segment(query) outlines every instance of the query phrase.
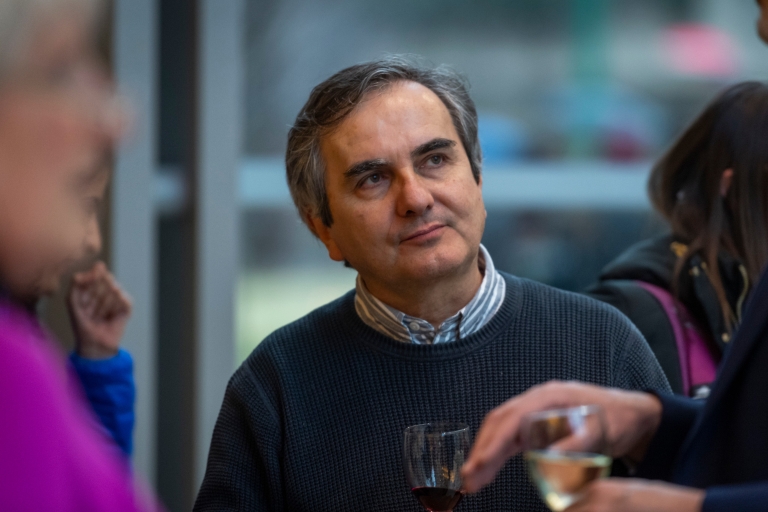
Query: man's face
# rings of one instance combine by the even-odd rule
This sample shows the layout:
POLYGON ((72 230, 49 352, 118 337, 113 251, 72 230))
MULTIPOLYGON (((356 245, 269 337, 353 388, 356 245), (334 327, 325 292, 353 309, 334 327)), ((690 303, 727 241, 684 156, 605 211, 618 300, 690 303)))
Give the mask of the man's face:
POLYGON ((758 24, 758 33, 761 38, 764 42, 768 43, 768 0, 757 0, 757 3, 761 10, 760 17, 758 24))
POLYGON ((311 219, 317 233, 326 246, 332 259, 349 262, 362 276, 369 288, 382 287, 389 290, 472 271, 476 263, 486 216, 480 185, 474 180, 468 158, 446 107, 434 93, 422 85, 404 81, 392 85, 383 91, 372 93, 334 130, 322 139, 321 150, 326 167, 326 186, 333 224, 326 228, 318 217, 311 219))

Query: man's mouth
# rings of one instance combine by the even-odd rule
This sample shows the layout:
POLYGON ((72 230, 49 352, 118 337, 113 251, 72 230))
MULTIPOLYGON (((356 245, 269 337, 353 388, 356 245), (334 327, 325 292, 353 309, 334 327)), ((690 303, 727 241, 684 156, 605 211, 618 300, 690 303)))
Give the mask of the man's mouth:
POLYGON ((436 234, 445 227, 445 224, 435 223, 424 227, 408 235, 401 240, 401 242, 416 241, 421 239, 425 239, 429 237, 429 235, 436 234))

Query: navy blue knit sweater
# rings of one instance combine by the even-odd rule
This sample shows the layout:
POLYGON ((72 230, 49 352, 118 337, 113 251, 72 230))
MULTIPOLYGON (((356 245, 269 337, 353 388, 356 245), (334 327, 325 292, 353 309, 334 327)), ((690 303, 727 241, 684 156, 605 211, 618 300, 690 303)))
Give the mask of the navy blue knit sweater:
MULTIPOLYGON (((385 337, 361 322, 354 309, 353 291, 270 335, 239 368, 230 381, 213 436, 205 478, 195 506, 195 511, 310 511, 314 512, 421 511, 406 482, 402 462, 403 431, 409 425, 442 420, 466 422, 476 432, 487 411, 532 386, 553 379, 572 379, 628 389, 669 390, 666 379, 645 341, 632 324, 614 308, 586 297, 557 290, 534 282, 507 275, 507 296, 500 310, 482 330, 457 342, 430 346, 406 344, 385 337)), ((466 497, 456 512, 546 511, 528 479, 521 459, 515 458, 504 468, 494 483, 479 494, 466 497)))

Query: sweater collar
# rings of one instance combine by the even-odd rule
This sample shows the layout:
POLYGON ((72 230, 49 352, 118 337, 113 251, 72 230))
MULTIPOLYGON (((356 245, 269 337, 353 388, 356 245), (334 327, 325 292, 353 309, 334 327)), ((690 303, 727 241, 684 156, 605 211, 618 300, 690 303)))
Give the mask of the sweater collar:
POLYGON ((499 271, 505 282, 506 290, 504 299, 499 309, 486 325, 472 335, 459 339, 454 342, 434 345, 418 345, 414 343, 403 343, 374 329, 361 320, 355 309, 355 290, 340 299, 342 306, 339 328, 349 332, 358 341, 383 354, 400 359, 428 362, 435 362, 464 357, 480 349, 495 339, 499 334, 508 330, 518 320, 524 299, 525 291, 522 279, 499 271))

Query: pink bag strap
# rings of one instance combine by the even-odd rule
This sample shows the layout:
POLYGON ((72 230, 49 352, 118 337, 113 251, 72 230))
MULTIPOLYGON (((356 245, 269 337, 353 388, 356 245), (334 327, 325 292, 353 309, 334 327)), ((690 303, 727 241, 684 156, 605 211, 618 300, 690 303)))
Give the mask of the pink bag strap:
POLYGON ((675 339, 679 357, 684 392, 686 396, 690 396, 691 390, 695 387, 712 383, 716 378, 717 363, 705 338, 695 324, 686 307, 678 301, 666 290, 657 286, 641 281, 636 281, 638 285, 654 296, 664 310, 671 325, 675 339))

